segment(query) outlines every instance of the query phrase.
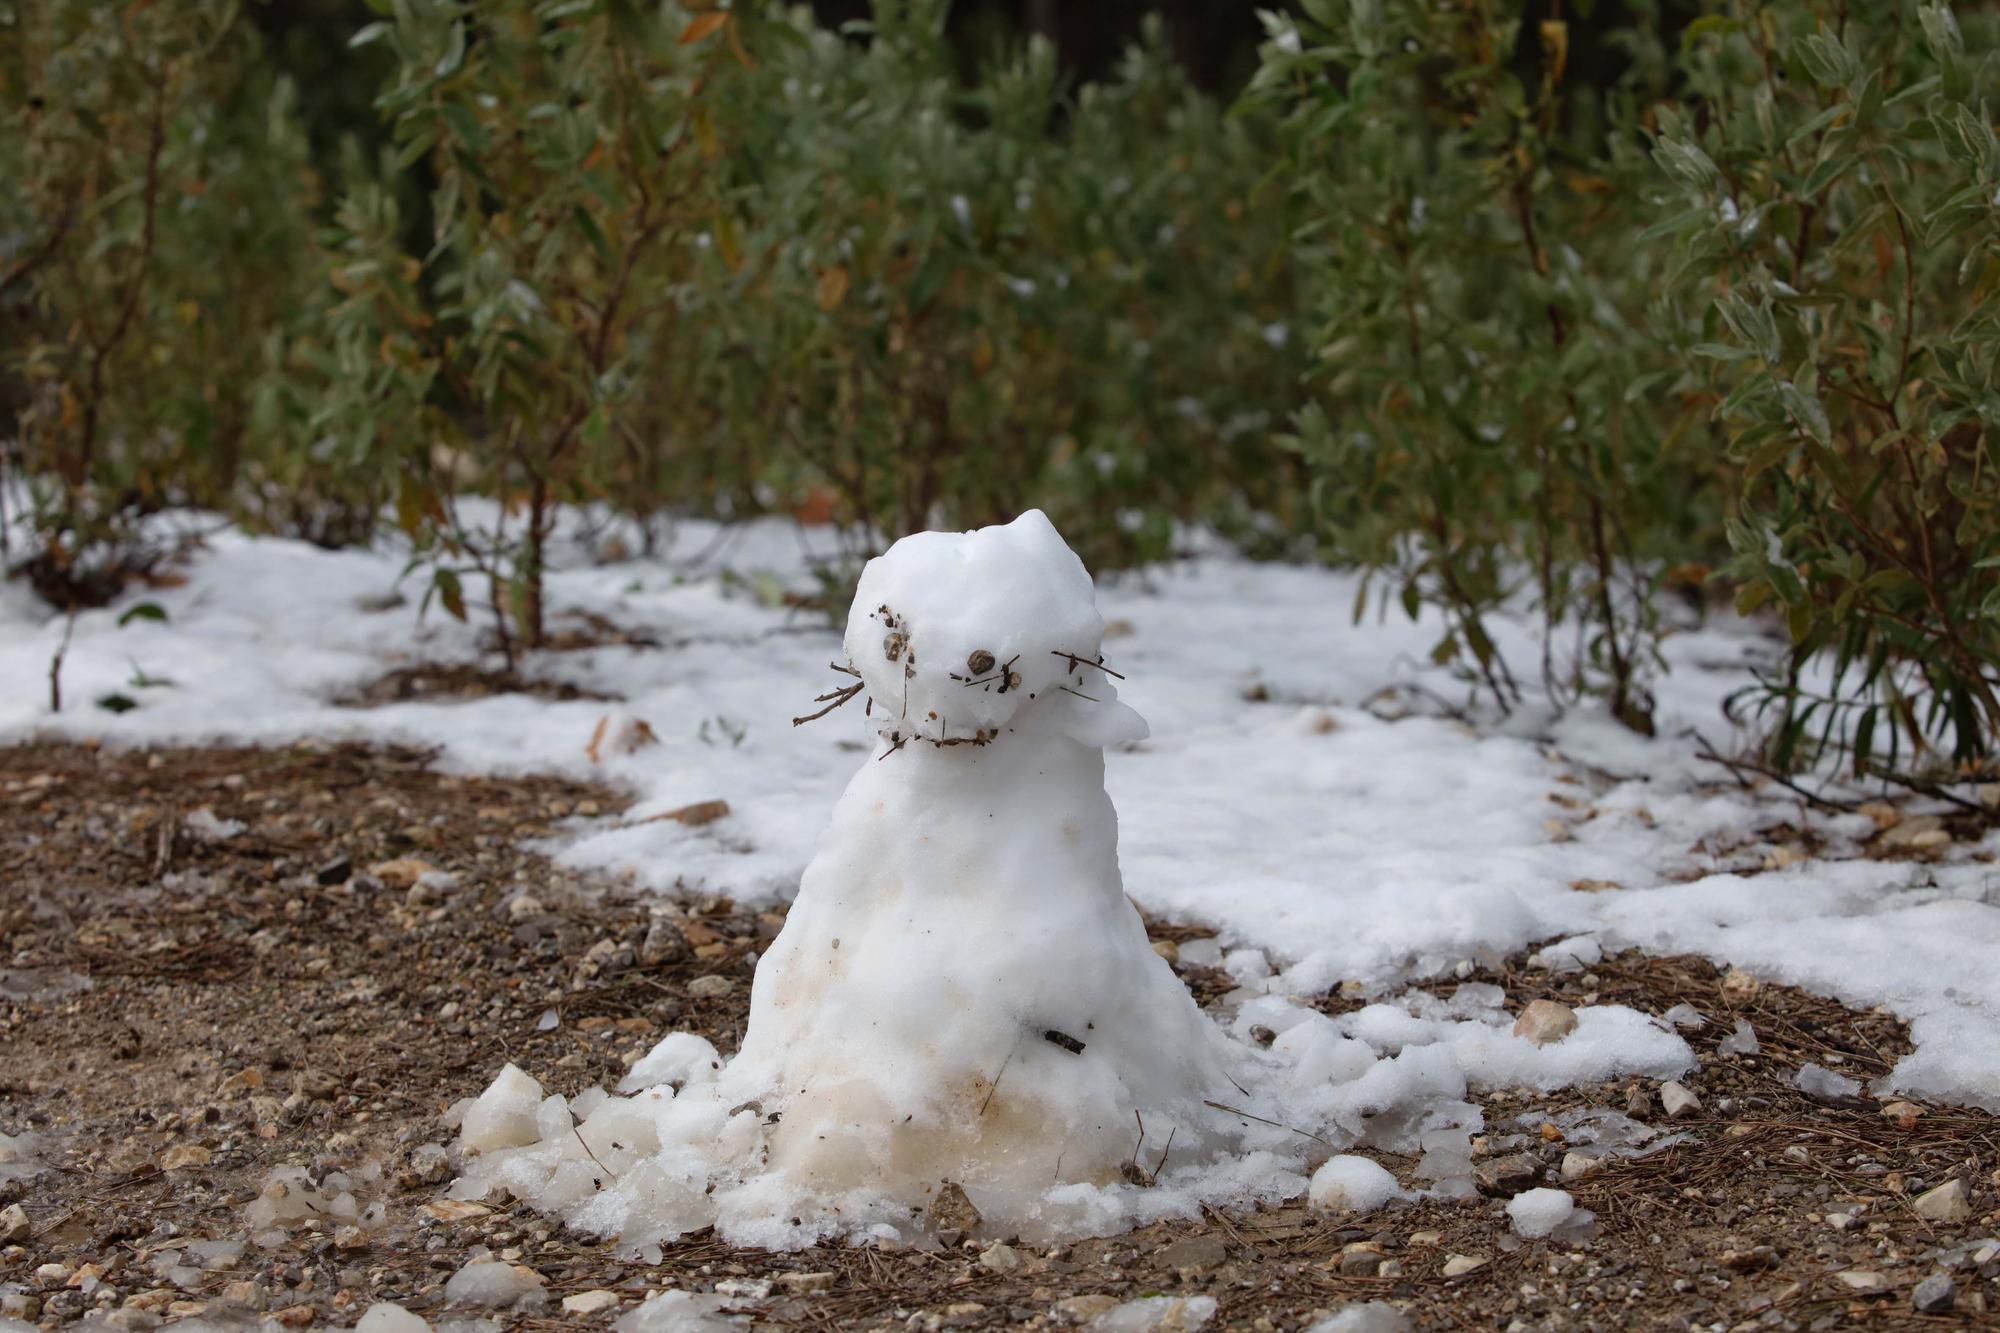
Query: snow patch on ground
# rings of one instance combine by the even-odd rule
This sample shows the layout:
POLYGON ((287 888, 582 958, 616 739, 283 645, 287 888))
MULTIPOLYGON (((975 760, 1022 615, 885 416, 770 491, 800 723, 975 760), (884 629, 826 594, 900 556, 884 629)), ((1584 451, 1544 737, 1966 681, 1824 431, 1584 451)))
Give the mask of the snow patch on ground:
MULTIPOLYGON (((1928 864, 1859 859, 1868 822, 1750 798, 1721 784, 1680 733, 1693 726, 1731 747, 1718 705, 1769 643, 1726 619, 1667 641, 1674 672, 1660 682, 1660 741, 1640 738, 1589 712, 1467 724, 1427 715, 1390 720, 1384 685, 1453 686, 1425 662, 1435 623, 1348 621, 1358 581, 1342 571, 1249 562, 1214 551, 1173 566, 1107 579, 1097 592, 1122 698, 1152 722, 1152 735, 1108 754, 1126 888, 1151 913, 1216 925, 1239 995, 1274 1008, 1347 982, 1380 996, 1536 945, 1699 953, 1863 1007, 1881 1005, 1910 1021, 1917 1048, 1874 1091, 2000 1108, 2000 877, 1989 863, 1997 845, 1953 846, 1928 864), (1769 828, 1808 827, 1835 855, 1760 874, 1769 828)), ((517 695, 351 709, 334 702, 395 667, 479 658, 478 633, 435 613, 414 631, 415 602, 381 610, 405 560, 399 551, 338 551, 220 531, 177 587, 135 591, 114 607, 78 615, 63 674, 65 710, 49 715, 45 678, 65 625, 17 582, 0 590, 0 738, 97 737, 112 742, 283 742, 309 737, 438 745, 451 771, 556 771, 629 785, 640 799, 621 819, 576 820, 552 850, 569 865, 600 868, 638 888, 768 903, 790 897, 834 802, 868 744, 860 722, 840 715, 794 731, 842 646, 834 629, 755 595, 757 589, 810 587, 807 555, 832 551, 832 536, 766 520, 729 528, 683 523, 657 556, 596 565, 572 542, 550 580, 550 605, 649 633, 658 647, 616 644, 536 657, 528 673, 623 697, 619 710, 648 723, 658 742, 591 760, 585 750, 611 705, 517 695), (648 818, 718 798, 730 813, 705 824, 648 818), (139 601, 157 602, 168 618, 117 620, 139 601), (115 715, 92 702, 115 692, 139 705, 115 715)), ((1522 1049, 1499 1014, 1437 1014, 1404 996, 1408 1029, 1335 1030, 1346 1045, 1301 1034, 1288 1054, 1326 1081, 1378 1079, 1446 1103, 1488 1083, 1541 1085, 1673 1067, 1686 1047, 1641 1016, 1585 1008, 1575 1034, 1547 1047, 1522 1049)), ((1533 661, 1530 624, 1496 622, 1502 650, 1533 661)))

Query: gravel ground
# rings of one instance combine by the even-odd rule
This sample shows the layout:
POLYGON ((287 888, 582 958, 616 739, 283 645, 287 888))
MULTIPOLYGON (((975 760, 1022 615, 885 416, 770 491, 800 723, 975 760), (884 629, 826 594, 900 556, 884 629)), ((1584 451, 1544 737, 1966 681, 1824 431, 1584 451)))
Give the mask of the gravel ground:
MULTIPOLYGON (((37 744, 0 751, 0 1132, 33 1136, 42 1171, 23 1179, 0 1147, 0 1313, 59 1328, 93 1314, 134 1329, 189 1315, 292 1326, 351 1324, 374 1301, 395 1301, 432 1319, 479 1312, 510 1328, 603 1327, 653 1290, 729 1291, 760 1324, 785 1328, 979 1328, 1079 1324, 1116 1302, 1157 1294, 1215 1299, 1214 1329, 1296 1329, 1352 1301, 1388 1301, 1421 1329, 2000 1328, 2000 1117, 1956 1109, 1802 1094, 1791 1076, 1806 1061, 1865 1080, 1909 1049, 1900 1024, 1688 958, 1619 957, 1565 977, 1514 966, 1464 980, 1503 985, 1509 1002, 1612 1000, 1658 1014, 1689 1004, 1708 1021, 1685 1032, 1703 1065, 1686 1083, 1701 1104, 1669 1122, 1659 1087, 1635 1083, 1487 1096, 1481 1198, 1343 1219, 1296 1208, 1226 1213, 1045 1251, 976 1232, 947 1249, 830 1248, 773 1256, 693 1236, 648 1266, 523 1211, 443 1200, 452 1165, 439 1113, 513 1060, 565 1094, 612 1081, 661 1034, 685 1027, 733 1050, 745 1021, 751 960, 783 921, 720 901, 684 906, 649 902, 557 869, 521 845, 573 818, 615 818, 617 794, 545 778, 465 779, 433 773, 423 753, 335 746, 133 751, 37 744), (1687 1135, 1675 1147, 1565 1180, 1559 1118, 1596 1105, 1687 1135), (537 1311, 448 1311, 444 1285, 468 1260, 489 1256, 532 1269, 547 1289, 537 1311), (1598 1217, 1596 1235, 1577 1244, 1514 1237, 1502 1207, 1510 1193, 1561 1184, 1598 1217), (1717 1052, 1740 1018, 1762 1043, 1757 1056, 1717 1052), (265 1187, 291 1167, 282 1199, 265 1187)), ((1205 1003, 1229 986, 1220 973, 1180 969, 1205 1003)), ((1163 952, 1206 931, 1156 924, 1163 952)), ((1320 1001, 1331 1012, 1362 1003, 1338 991, 1320 1001)), ((1406 1180, 1413 1162, 1381 1159, 1406 1180)))

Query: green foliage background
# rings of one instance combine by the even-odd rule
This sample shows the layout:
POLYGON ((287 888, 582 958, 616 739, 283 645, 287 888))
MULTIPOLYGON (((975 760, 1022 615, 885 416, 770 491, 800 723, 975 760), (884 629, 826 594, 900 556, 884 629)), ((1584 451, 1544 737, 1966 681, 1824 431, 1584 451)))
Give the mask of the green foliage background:
POLYGON ((1356 562, 1372 574, 1357 613, 1434 604, 1445 612, 1436 654, 1497 706, 1591 698, 1646 731, 1664 624, 1717 589, 1782 623, 1794 652, 1749 698, 1781 767, 1838 749, 1857 767, 1927 782, 1981 773, 2000 722, 2000 540, 1993 519, 2000 157, 1993 128, 1995 12, 1912 1, 1308 0, 1273 15, 1251 85, 1227 104, 1194 88, 1156 24, 1103 80, 1072 84, 1047 43, 954 44, 941 0, 880 0, 870 21, 831 32, 802 10, 698 0, 383 0, 337 56, 218 0, 169 6, 6 0, 0 12, 0 311, 10 479, 29 530, 8 555, 56 606, 102 601, 156 559, 145 517, 173 505, 225 509, 250 526, 340 545, 399 528, 446 610, 490 615, 509 657, 544 638, 541 571, 559 505, 593 501, 625 514, 796 512, 845 524, 857 552, 913 528, 985 522, 1042 504, 1098 566, 1164 558, 1184 524, 1216 528, 1253 553, 1356 562), (1524 605, 1544 622, 1539 663, 1505 661, 1487 622, 1524 605), (278 70, 313 69, 305 95, 278 70))

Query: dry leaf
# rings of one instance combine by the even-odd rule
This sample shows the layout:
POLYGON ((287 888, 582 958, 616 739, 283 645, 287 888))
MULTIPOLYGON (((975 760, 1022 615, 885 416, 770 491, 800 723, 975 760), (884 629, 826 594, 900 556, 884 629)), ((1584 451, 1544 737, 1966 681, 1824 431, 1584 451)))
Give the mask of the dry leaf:
POLYGON ((697 16, 690 21, 680 36, 679 43, 684 46, 697 43, 712 35, 731 21, 729 13, 722 11, 711 11, 697 16))
POLYGON ((816 284, 816 299, 821 311, 831 311, 842 303, 849 289, 849 275, 845 266, 836 265, 820 271, 816 284))
POLYGON ((706 824, 727 816, 731 811, 727 801, 718 799, 696 803, 639 820, 637 823, 647 823, 671 821, 693 826, 706 824))
POLYGON ((393 860, 377 863, 368 868, 368 873, 390 888, 406 889, 412 886, 424 875, 435 869, 428 863, 416 858, 399 858, 393 860))

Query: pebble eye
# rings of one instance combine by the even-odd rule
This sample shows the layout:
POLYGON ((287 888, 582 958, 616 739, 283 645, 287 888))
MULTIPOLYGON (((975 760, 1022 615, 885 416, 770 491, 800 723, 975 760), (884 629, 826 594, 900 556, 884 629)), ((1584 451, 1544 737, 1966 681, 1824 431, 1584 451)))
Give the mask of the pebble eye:
POLYGON ((885 658, 891 662, 897 661, 902 657, 906 642, 905 636, 899 632, 893 632, 885 637, 884 648, 885 658))
POLYGON ((996 659, 992 653, 984 649, 975 651, 967 658, 967 669, 976 677, 986 675, 996 667, 996 659))

